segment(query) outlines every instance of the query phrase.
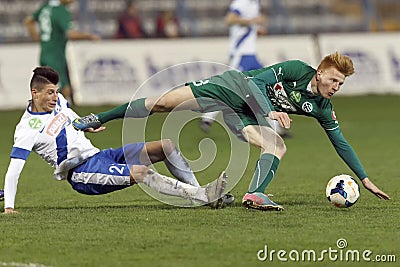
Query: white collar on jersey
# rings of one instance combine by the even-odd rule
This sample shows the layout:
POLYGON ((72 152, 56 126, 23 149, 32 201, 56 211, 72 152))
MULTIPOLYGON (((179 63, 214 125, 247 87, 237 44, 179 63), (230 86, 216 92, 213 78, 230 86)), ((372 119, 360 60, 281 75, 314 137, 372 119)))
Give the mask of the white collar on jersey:
POLYGON ((60 5, 60 1, 58 0, 50 0, 49 3, 50 6, 59 6, 60 5))
POLYGON ((319 94, 315 94, 312 89, 311 82, 311 80, 309 84, 308 84, 306 89, 307 91, 308 92, 313 95, 315 96, 319 94))

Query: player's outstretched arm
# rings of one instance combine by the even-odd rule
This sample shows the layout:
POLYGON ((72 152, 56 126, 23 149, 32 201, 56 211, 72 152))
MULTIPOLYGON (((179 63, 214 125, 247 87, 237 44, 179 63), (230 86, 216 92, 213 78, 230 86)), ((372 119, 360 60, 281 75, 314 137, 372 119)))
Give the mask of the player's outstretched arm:
POLYGON ((370 181, 368 177, 362 180, 362 182, 365 188, 375 195, 379 198, 387 200, 391 199, 390 198, 387 194, 382 191, 370 181))

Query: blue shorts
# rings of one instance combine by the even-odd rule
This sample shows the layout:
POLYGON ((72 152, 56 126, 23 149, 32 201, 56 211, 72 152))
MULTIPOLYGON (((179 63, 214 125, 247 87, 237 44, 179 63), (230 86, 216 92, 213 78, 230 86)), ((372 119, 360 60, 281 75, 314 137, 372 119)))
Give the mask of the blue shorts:
POLYGON ((256 56, 257 55, 242 55, 240 56, 231 56, 230 61, 232 66, 240 71, 247 71, 261 68, 263 67, 258 60, 256 56))
POLYGON ((132 185, 130 179, 130 166, 135 165, 141 165, 140 160, 140 155, 145 143, 135 143, 126 145, 118 149, 109 149, 103 150, 94 155, 87 160, 70 171, 68 176, 68 180, 73 189, 83 194, 94 195, 106 194, 114 191, 123 189, 132 185))

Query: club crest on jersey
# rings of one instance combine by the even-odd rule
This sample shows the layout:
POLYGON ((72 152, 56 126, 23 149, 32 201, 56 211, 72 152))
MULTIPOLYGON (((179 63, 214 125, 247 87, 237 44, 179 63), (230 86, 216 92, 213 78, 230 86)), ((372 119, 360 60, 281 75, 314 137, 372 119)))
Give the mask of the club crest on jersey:
POLYGON ((290 94, 290 99, 295 102, 298 103, 300 102, 301 98, 301 93, 296 91, 292 91, 290 94))
POLYGON ((333 109, 331 115, 333 120, 334 120, 337 125, 338 123, 337 118, 334 110, 333 109))
POLYGON ((59 113, 54 117, 47 127, 46 133, 51 136, 57 136, 61 131, 69 122, 69 117, 62 113, 59 113))
POLYGON ((32 118, 29 122, 29 127, 35 130, 40 128, 42 125, 42 121, 38 118, 32 118))
POLYGON ((308 113, 312 112, 313 108, 313 106, 310 102, 306 101, 308 102, 304 102, 302 105, 302 109, 303 111, 308 113))

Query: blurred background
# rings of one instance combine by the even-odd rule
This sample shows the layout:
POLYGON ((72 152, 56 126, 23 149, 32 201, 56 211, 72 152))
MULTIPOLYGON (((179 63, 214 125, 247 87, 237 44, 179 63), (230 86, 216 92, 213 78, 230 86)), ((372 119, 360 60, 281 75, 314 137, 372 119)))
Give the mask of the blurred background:
MULTIPOLYGON (((261 0, 262 11, 267 17, 266 26, 269 34, 314 34, 332 32, 367 32, 400 31, 400 1, 396 0, 261 0)), ((172 11, 178 22, 179 32, 180 37, 228 36, 228 27, 223 21, 231 0, 206 0, 202 1, 194 0, 135 0, 147 37, 160 37, 157 33, 157 19, 164 11, 172 11)), ((71 7, 76 25, 81 30, 97 32, 105 39, 114 39, 118 26, 117 21, 118 17, 126 8, 126 0, 77 0, 71 7)), ((21 0, 0 0, 0 42, 4 43, 25 42, 32 42, 22 23, 24 17, 30 14, 40 6, 44 1, 21 0)))
MULTIPOLYGON (((77 0, 67 7, 72 13, 73 29, 101 36, 101 41, 68 41, 66 55, 75 105, 119 104, 133 98, 158 95, 187 81, 202 79, 226 70, 229 64, 229 27, 224 19, 233 0, 137 0, 133 1, 119 0, 77 0), (174 68, 157 75, 153 75, 174 65, 189 63, 178 68, 174 68), (202 64, 206 61, 214 64, 202 64)), ((316 68, 323 56, 337 51, 351 57, 357 72, 346 81, 346 87, 339 93, 351 95, 400 93, 400 0, 260 0, 261 12, 266 18, 257 42, 257 56, 263 66, 291 59, 300 59, 316 68)), ((34 67, 39 64, 40 45, 29 36, 23 20, 47 1, 19 0, 0 0, 0 109, 24 108, 30 96, 27 82, 34 67)))

